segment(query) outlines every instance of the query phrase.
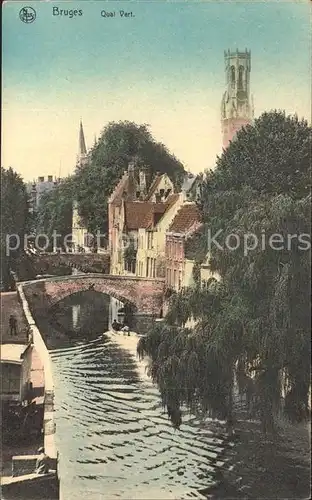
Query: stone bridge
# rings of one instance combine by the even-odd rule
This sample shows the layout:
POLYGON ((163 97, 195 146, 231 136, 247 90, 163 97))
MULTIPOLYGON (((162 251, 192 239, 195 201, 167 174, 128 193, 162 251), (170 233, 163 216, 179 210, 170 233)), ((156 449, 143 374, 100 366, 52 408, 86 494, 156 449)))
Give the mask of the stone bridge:
POLYGON ((28 254, 28 258, 31 262, 36 274, 53 274, 54 269, 59 269, 65 267, 76 269, 86 273, 101 273, 108 274, 110 270, 110 255, 109 251, 98 253, 52 253, 32 254, 28 254))
POLYGON ((160 279, 154 279, 142 278, 134 276, 126 276, 95 274, 79 274, 67 276, 56 277, 25 282, 21 282, 25 296, 32 310, 43 313, 49 308, 68 296, 79 292, 91 290, 110 295, 124 303, 127 302, 133 305, 136 312, 148 315, 152 315, 159 316, 162 308, 165 282, 160 279))

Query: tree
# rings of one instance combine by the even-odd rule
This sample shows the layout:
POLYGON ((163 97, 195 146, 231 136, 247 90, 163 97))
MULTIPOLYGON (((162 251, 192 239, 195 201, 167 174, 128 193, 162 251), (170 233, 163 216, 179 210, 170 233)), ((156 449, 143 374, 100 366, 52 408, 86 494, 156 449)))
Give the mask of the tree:
POLYGON ((60 182, 54 189, 43 194, 40 200, 37 218, 37 233, 46 235, 48 237, 50 244, 48 250, 52 251, 53 247, 53 232, 60 234, 62 237, 56 240, 57 246, 64 248, 64 238, 72 233, 72 210, 75 188, 73 177, 68 177, 60 182))
POLYGON ((19 258, 23 252, 24 248, 24 237, 28 229, 28 207, 26 187, 21 178, 12 168, 7 169, 1 168, 1 276, 1 280, 6 288, 10 281, 10 270, 15 270, 19 258), (10 243, 11 248, 17 246, 16 250, 7 250, 7 239, 11 234, 10 243))
POLYGON ((38 229, 50 237, 54 230, 63 235, 71 233, 72 202, 77 201, 82 224, 90 234, 96 235, 98 230, 104 236, 108 230, 108 199, 124 172, 128 167, 129 162, 135 159, 137 172, 143 166, 146 170, 147 180, 149 184, 156 172, 167 173, 176 186, 180 186, 184 175, 184 166, 166 148, 163 144, 156 143, 146 125, 138 125, 132 122, 125 121, 116 123, 112 122, 105 127, 100 138, 90 151, 87 163, 81 166, 77 166, 75 173, 63 181, 53 190, 42 196, 38 216, 38 229))
POLYGON ((221 283, 211 282, 206 290, 202 290, 199 283, 194 288, 173 296, 165 325, 157 328, 139 345, 140 355, 149 354, 152 359, 151 373, 160 387, 164 403, 178 407, 185 403, 192 411, 200 411, 224 418, 233 424, 234 386, 246 394, 250 410, 260 417, 265 431, 273 431, 276 416, 281 410, 283 388, 285 392, 285 411, 291 418, 299 420, 307 416, 310 379, 310 232, 311 128, 304 122, 278 111, 263 114, 253 125, 239 131, 236 138, 218 160, 215 170, 207 173, 201 206, 204 225, 203 240, 197 262, 210 250, 211 268, 221 274, 221 283), (198 321, 193 331, 185 328, 186 320, 192 316, 198 321), (209 236, 218 233, 217 244, 209 245, 209 236))
POLYGON ((98 230, 106 234, 108 227, 108 220, 107 205, 109 196, 127 168, 130 161, 135 159, 137 171, 142 167, 146 167, 147 180, 149 184, 156 172, 167 173, 176 186, 181 185, 184 172, 183 165, 167 149, 164 145, 156 142, 150 132, 147 125, 139 125, 125 120, 124 122, 112 122, 105 127, 101 136, 90 152, 88 164, 78 168, 75 175, 76 195, 79 206, 79 212, 90 233, 95 234, 98 230))

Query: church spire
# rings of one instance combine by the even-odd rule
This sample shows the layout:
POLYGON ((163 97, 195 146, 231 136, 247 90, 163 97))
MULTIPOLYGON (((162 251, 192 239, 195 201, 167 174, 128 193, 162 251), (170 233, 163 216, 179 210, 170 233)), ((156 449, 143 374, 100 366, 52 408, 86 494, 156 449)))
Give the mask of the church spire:
POLYGON ((85 156, 87 153, 86 145, 85 140, 84 133, 83 129, 82 120, 80 120, 79 140, 79 153, 78 153, 80 157, 85 156))
POLYGON ((86 145, 83 128, 82 121, 80 119, 79 138, 78 152, 77 159, 77 164, 80 168, 88 163, 88 158, 86 145))

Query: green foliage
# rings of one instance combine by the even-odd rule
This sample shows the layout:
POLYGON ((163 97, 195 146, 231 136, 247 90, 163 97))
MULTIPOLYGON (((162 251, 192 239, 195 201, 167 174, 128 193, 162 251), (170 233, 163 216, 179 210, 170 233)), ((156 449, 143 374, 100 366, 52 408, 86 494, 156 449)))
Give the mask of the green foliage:
MULTIPOLYGON (((263 114, 253 125, 241 130, 217 163, 215 171, 209 173, 203 187, 202 212, 205 230, 202 234, 204 248, 208 240, 208 229, 213 235, 222 230, 217 240, 222 249, 213 244, 210 249, 211 267, 221 275, 221 283, 210 282, 206 291, 197 286, 173 296, 165 324, 145 340, 142 352, 150 355, 153 361, 151 371, 167 403, 171 396, 176 406, 186 404, 191 411, 197 410, 233 420, 233 389, 237 383, 239 390, 247 393, 250 408, 261 418, 265 431, 273 430, 276 415, 281 411, 282 382, 287 387, 285 410, 291 418, 299 420, 307 416, 310 379, 310 249, 309 241, 310 221, 311 130, 305 122, 277 111, 263 114), (235 251, 226 246, 226 237, 233 233, 239 236, 241 244, 235 251), (244 253, 243 241, 247 234, 251 244, 251 233, 258 238, 258 246, 244 253), (279 234, 283 245, 271 246, 270 235, 279 234), (189 318, 196 318, 196 325, 191 334, 185 327, 189 318), (170 367, 172 359, 177 361, 174 374, 170 367), (169 391, 173 384, 175 396, 169 391), (298 239, 305 233, 305 241, 298 239)), ((197 240, 195 248, 200 246, 197 240)))
POLYGON ((168 151, 164 145, 156 142, 148 129, 148 125, 140 125, 126 121, 117 123, 113 122, 106 126, 100 138, 90 153, 90 164, 78 169, 75 175, 76 195, 79 206, 79 212, 86 226, 92 234, 99 230, 103 233, 107 232, 108 221, 107 202, 109 197, 131 160, 135 159, 136 169, 145 166, 148 184, 157 172, 167 173, 176 186, 181 185, 184 169, 182 164, 168 151))
POLYGON ((272 195, 287 194, 295 198, 302 198, 310 193, 311 185, 311 163, 310 159, 311 149, 311 130, 305 120, 299 120, 297 116, 287 116, 281 111, 263 113, 252 125, 240 130, 236 138, 223 153, 217 162, 217 168, 210 174, 208 183, 204 187, 204 198, 210 205, 208 193, 213 192, 240 192, 246 185, 258 194, 265 193, 272 195))
MULTIPOLYGON (((18 259, 23 252, 24 248, 24 235, 28 232, 29 226, 29 218, 27 196, 26 187, 21 178, 12 168, 7 169, 1 168, 1 279, 6 287, 9 282, 9 269, 15 269, 18 259), (21 244, 16 251, 10 251, 10 255, 6 255, 6 236, 14 234, 18 235, 21 244)), ((15 243, 12 238, 11 245, 13 246, 15 243)))
POLYGON ((64 237, 71 234, 72 230, 72 208, 75 192, 75 183, 73 178, 69 177, 60 182, 54 189, 43 194, 40 200, 39 208, 37 216, 37 233, 45 234, 52 240, 53 231, 55 231, 63 237, 56 239, 57 247, 63 247, 64 237))
POLYGON ((52 191, 48 192, 42 197, 38 217, 38 228, 49 236, 54 230, 63 235, 71 233, 72 202, 77 201, 82 224, 90 233, 96 235, 98 230, 103 235, 107 234, 108 228, 108 199, 113 190, 127 168, 130 161, 135 160, 137 172, 142 166, 146 169, 147 180, 149 184, 157 171, 168 174, 176 187, 180 186, 184 173, 183 165, 168 151, 164 145, 156 142, 148 129, 147 125, 138 125, 132 122, 125 121, 116 123, 112 122, 105 127, 99 139, 90 152, 87 164, 77 167, 74 175, 66 179, 52 191))

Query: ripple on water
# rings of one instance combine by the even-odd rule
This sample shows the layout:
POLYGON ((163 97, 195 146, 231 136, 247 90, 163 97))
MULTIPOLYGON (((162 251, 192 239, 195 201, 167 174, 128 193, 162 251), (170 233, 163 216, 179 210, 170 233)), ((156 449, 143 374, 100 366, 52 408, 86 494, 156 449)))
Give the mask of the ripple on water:
POLYGON ((60 471, 62 494, 66 500, 86 499, 90 500, 133 499, 157 500, 166 499, 203 498, 198 491, 211 484, 216 461, 223 449, 221 440, 215 438, 211 432, 202 428, 195 418, 186 418, 179 432, 173 429, 161 405, 158 390, 146 376, 142 376, 144 371, 128 351, 102 337, 94 341, 51 351, 54 372, 57 434, 57 444, 60 455, 60 471))

